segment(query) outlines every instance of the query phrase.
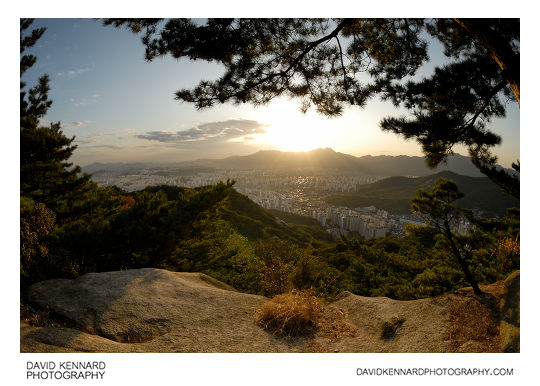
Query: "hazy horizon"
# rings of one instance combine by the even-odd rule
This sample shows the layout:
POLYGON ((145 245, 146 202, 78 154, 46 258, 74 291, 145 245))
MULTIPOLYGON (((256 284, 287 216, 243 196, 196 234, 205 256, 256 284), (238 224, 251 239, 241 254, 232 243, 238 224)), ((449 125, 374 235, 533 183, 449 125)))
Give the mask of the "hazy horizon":
MULTIPOLYGON (((416 155, 398 154, 394 155, 380 154, 378 155, 366 154, 358 156, 337 151, 334 149, 328 147, 326 148, 317 148, 309 150, 295 151, 285 151, 274 149, 262 149, 246 154, 236 154, 224 157, 218 157, 214 158, 210 157, 200 157, 186 160, 182 161, 172 161, 168 160, 160 161, 115 161, 109 162, 100 160, 86 164, 80 164, 81 167, 85 167, 97 163, 101 163, 105 164, 110 163, 137 163, 160 164, 176 163, 189 162, 193 162, 201 160, 218 160, 225 159, 231 157, 243 157, 253 155, 260 152, 271 151, 286 153, 308 153, 320 150, 330 150, 339 153, 347 155, 351 155, 358 158, 365 157, 376 157, 380 156, 395 157, 418 157, 423 158, 423 155, 416 155)), ((466 154, 454 153, 453 156, 457 156, 468 157, 466 154)))

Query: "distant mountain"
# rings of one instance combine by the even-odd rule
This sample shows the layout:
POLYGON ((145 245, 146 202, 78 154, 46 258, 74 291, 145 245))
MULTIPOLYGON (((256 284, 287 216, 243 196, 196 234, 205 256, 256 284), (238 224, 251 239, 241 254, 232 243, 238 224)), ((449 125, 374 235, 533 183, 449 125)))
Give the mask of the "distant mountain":
POLYGON ((270 169, 277 170, 300 171, 309 173, 334 172, 338 171, 343 173, 369 175, 382 177, 399 176, 426 176, 443 171, 450 171, 464 176, 477 177, 483 176, 472 163, 470 158, 457 154, 450 156, 446 164, 442 164, 434 169, 427 168, 424 157, 414 156, 370 156, 372 155, 358 157, 338 152, 328 148, 302 152, 284 152, 273 150, 261 151, 245 156, 233 156, 222 159, 200 159, 192 161, 171 163, 95 163, 82 167, 83 171, 92 174, 107 171, 123 172, 144 169, 177 168, 179 173, 205 171, 212 169, 218 169, 265 170, 270 169))
POLYGON ((412 156, 365 156, 359 157, 337 152, 329 148, 302 152, 261 151, 247 156, 234 156, 219 160, 197 160, 190 163, 192 165, 198 165, 212 167, 239 169, 280 169, 287 170, 298 169, 318 171, 325 170, 337 170, 350 173, 357 173, 380 176, 426 176, 438 172, 448 170, 465 176, 478 177, 483 176, 472 163, 470 158, 457 154, 450 156, 447 163, 433 169, 427 168, 424 157, 412 156))
POLYGON ((459 191, 464 192, 464 197, 456 201, 456 205, 461 207, 479 210, 486 216, 501 216, 505 214, 507 208, 520 206, 519 200, 511 196, 504 195, 498 186, 486 177, 473 177, 460 175, 449 171, 444 171, 432 175, 414 178, 400 177, 392 177, 380 180, 371 184, 359 185, 357 193, 329 196, 327 202, 334 205, 352 207, 374 206, 395 213, 410 213, 410 199, 414 196, 417 189, 422 188, 429 190, 440 177, 453 180, 457 183, 459 191))
POLYGON ((367 156, 359 157, 359 162, 364 169, 371 171, 371 173, 379 175, 398 176, 425 176, 444 171, 449 171, 466 176, 477 177, 482 177, 483 175, 473 164, 470 158, 459 154, 455 154, 449 157, 446 164, 440 164, 437 168, 433 169, 429 168, 426 164, 425 158, 416 156, 367 156))

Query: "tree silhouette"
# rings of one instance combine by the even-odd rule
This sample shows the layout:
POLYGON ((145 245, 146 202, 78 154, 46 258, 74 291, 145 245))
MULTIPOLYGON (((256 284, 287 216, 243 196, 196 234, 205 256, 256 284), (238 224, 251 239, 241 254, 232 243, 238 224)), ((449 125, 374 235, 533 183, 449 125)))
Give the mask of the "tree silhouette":
MULTIPOLYGON (((59 122, 44 126, 40 121, 46 114, 52 103, 47 96, 50 89, 48 75, 42 75, 36 85, 27 90, 25 82, 21 81, 20 102, 20 185, 21 195, 43 204, 57 214, 59 220, 65 218, 75 203, 83 200, 86 193, 95 186, 89 182, 90 175, 79 176, 80 168, 68 162, 76 147, 73 143, 75 137, 67 138, 62 131, 59 122)), ((28 36, 24 33, 32 25, 33 19, 20 19, 20 73, 21 77, 38 59, 32 54, 22 54, 28 49, 35 45, 37 41, 45 32, 45 28, 34 29, 28 36)))
POLYGON ((447 159, 455 145, 464 145, 478 168, 506 191, 519 199, 519 179, 495 168, 497 159, 490 151, 502 139, 487 128, 491 118, 505 116, 506 101, 520 102, 519 63, 519 19, 209 19, 203 23, 187 19, 105 19, 104 25, 125 26, 135 33, 141 33, 147 60, 166 55, 174 57, 218 62, 226 68, 223 75, 215 81, 202 80, 194 89, 181 89, 176 94, 176 100, 192 103, 199 109, 226 102, 264 104, 279 96, 299 99, 302 112, 314 105, 319 113, 329 116, 339 116, 345 107, 353 105, 363 107, 375 95, 407 108, 411 114, 407 117, 387 117, 381 121, 380 128, 420 142, 429 167, 434 167, 447 159), (449 64, 435 68, 431 76, 420 80, 413 80, 420 67, 428 61, 429 37, 442 43, 449 64))
POLYGON ((45 31, 45 28, 34 29, 28 34, 33 19, 20 19, 20 28, 20 162, 20 263, 21 285, 25 286, 42 279, 74 274, 75 267, 69 255, 58 242, 57 233, 59 227, 80 215, 80 208, 86 205, 87 194, 95 189, 95 185, 89 181, 90 175, 79 176, 80 167, 74 167, 68 161, 76 147, 73 143, 74 138, 69 138, 64 135, 60 127, 60 123, 53 123, 46 127, 41 121, 46 114, 52 103, 48 96, 50 88, 48 75, 42 75, 35 86, 28 89, 22 79, 25 72, 35 64, 37 59, 34 55, 24 53, 28 49, 33 47, 45 31))
POLYGON ((436 230, 436 232, 443 236, 446 244, 448 248, 459 264, 467 280, 477 295, 482 295, 483 293, 480 289, 476 280, 471 273, 467 260, 471 257, 472 249, 467 247, 467 243, 460 239, 451 228, 453 223, 462 216, 462 212, 451 203, 464 196, 462 195, 454 181, 440 178, 428 193, 423 189, 417 190, 416 195, 411 201, 411 205, 413 212, 430 215, 427 226, 436 230))

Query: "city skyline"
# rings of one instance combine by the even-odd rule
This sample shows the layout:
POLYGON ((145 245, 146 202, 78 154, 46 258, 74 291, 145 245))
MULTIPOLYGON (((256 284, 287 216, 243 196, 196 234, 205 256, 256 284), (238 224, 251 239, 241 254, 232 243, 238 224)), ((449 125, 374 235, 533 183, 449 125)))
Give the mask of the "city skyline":
MULTIPOLYGON (((199 111, 194 106, 174 100, 174 92, 181 88, 192 87, 202 79, 215 79, 221 72, 221 67, 214 63, 178 61, 167 56, 148 63, 144 61, 144 49, 139 36, 123 29, 102 26, 100 21, 91 19, 36 19, 33 28, 45 26, 47 30, 38 44, 30 51, 38 57, 36 65, 22 78, 31 86, 41 74, 48 73, 52 79, 50 96, 54 103, 42 123, 61 122, 64 133, 69 137, 74 136, 78 147, 72 158, 75 163, 83 166, 95 162, 152 162, 185 161, 203 158, 223 158, 228 156, 252 154, 259 150, 306 151, 318 148, 330 147, 336 151, 357 156, 370 155, 399 155, 422 156, 420 145, 413 141, 405 141, 394 134, 381 132, 379 122, 384 116, 405 114, 405 110, 396 109, 389 103, 371 101, 365 109, 354 107, 348 108, 341 117, 329 119, 310 110, 305 115, 299 112, 299 101, 279 99, 266 106, 256 107, 246 104, 235 106, 227 104, 199 111)), ((520 158, 519 107, 514 104, 508 106, 507 118, 494 120, 489 127, 503 138, 502 145, 494 148, 500 164, 507 167, 520 158)), ((443 60, 437 53, 438 47, 434 46, 431 53, 435 63, 443 60)), ((466 155, 466 149, 455 147, 456 152, 466 155)))

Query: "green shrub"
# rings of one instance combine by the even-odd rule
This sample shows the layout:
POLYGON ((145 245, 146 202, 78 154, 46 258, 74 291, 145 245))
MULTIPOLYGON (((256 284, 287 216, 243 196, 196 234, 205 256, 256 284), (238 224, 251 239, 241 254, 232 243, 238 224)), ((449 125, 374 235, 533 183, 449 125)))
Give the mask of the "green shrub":
POLYGON ((30 199, 23 197, 21 198, 20 219, 20 265, 21 283, 23 286, 47 278, 48 273, 51 269, 51 236, 55 229, 55 213, 49 209, 44 204, 36 203, 30 199))
POLYGON ((394 337, 397 330, 404 323, 405 319, 406 318, 399 316, 401 317, 392 317, 390 320, 385 322, 381 324, 380 329, 380 335, 381 339, 391 339, 394 337))

